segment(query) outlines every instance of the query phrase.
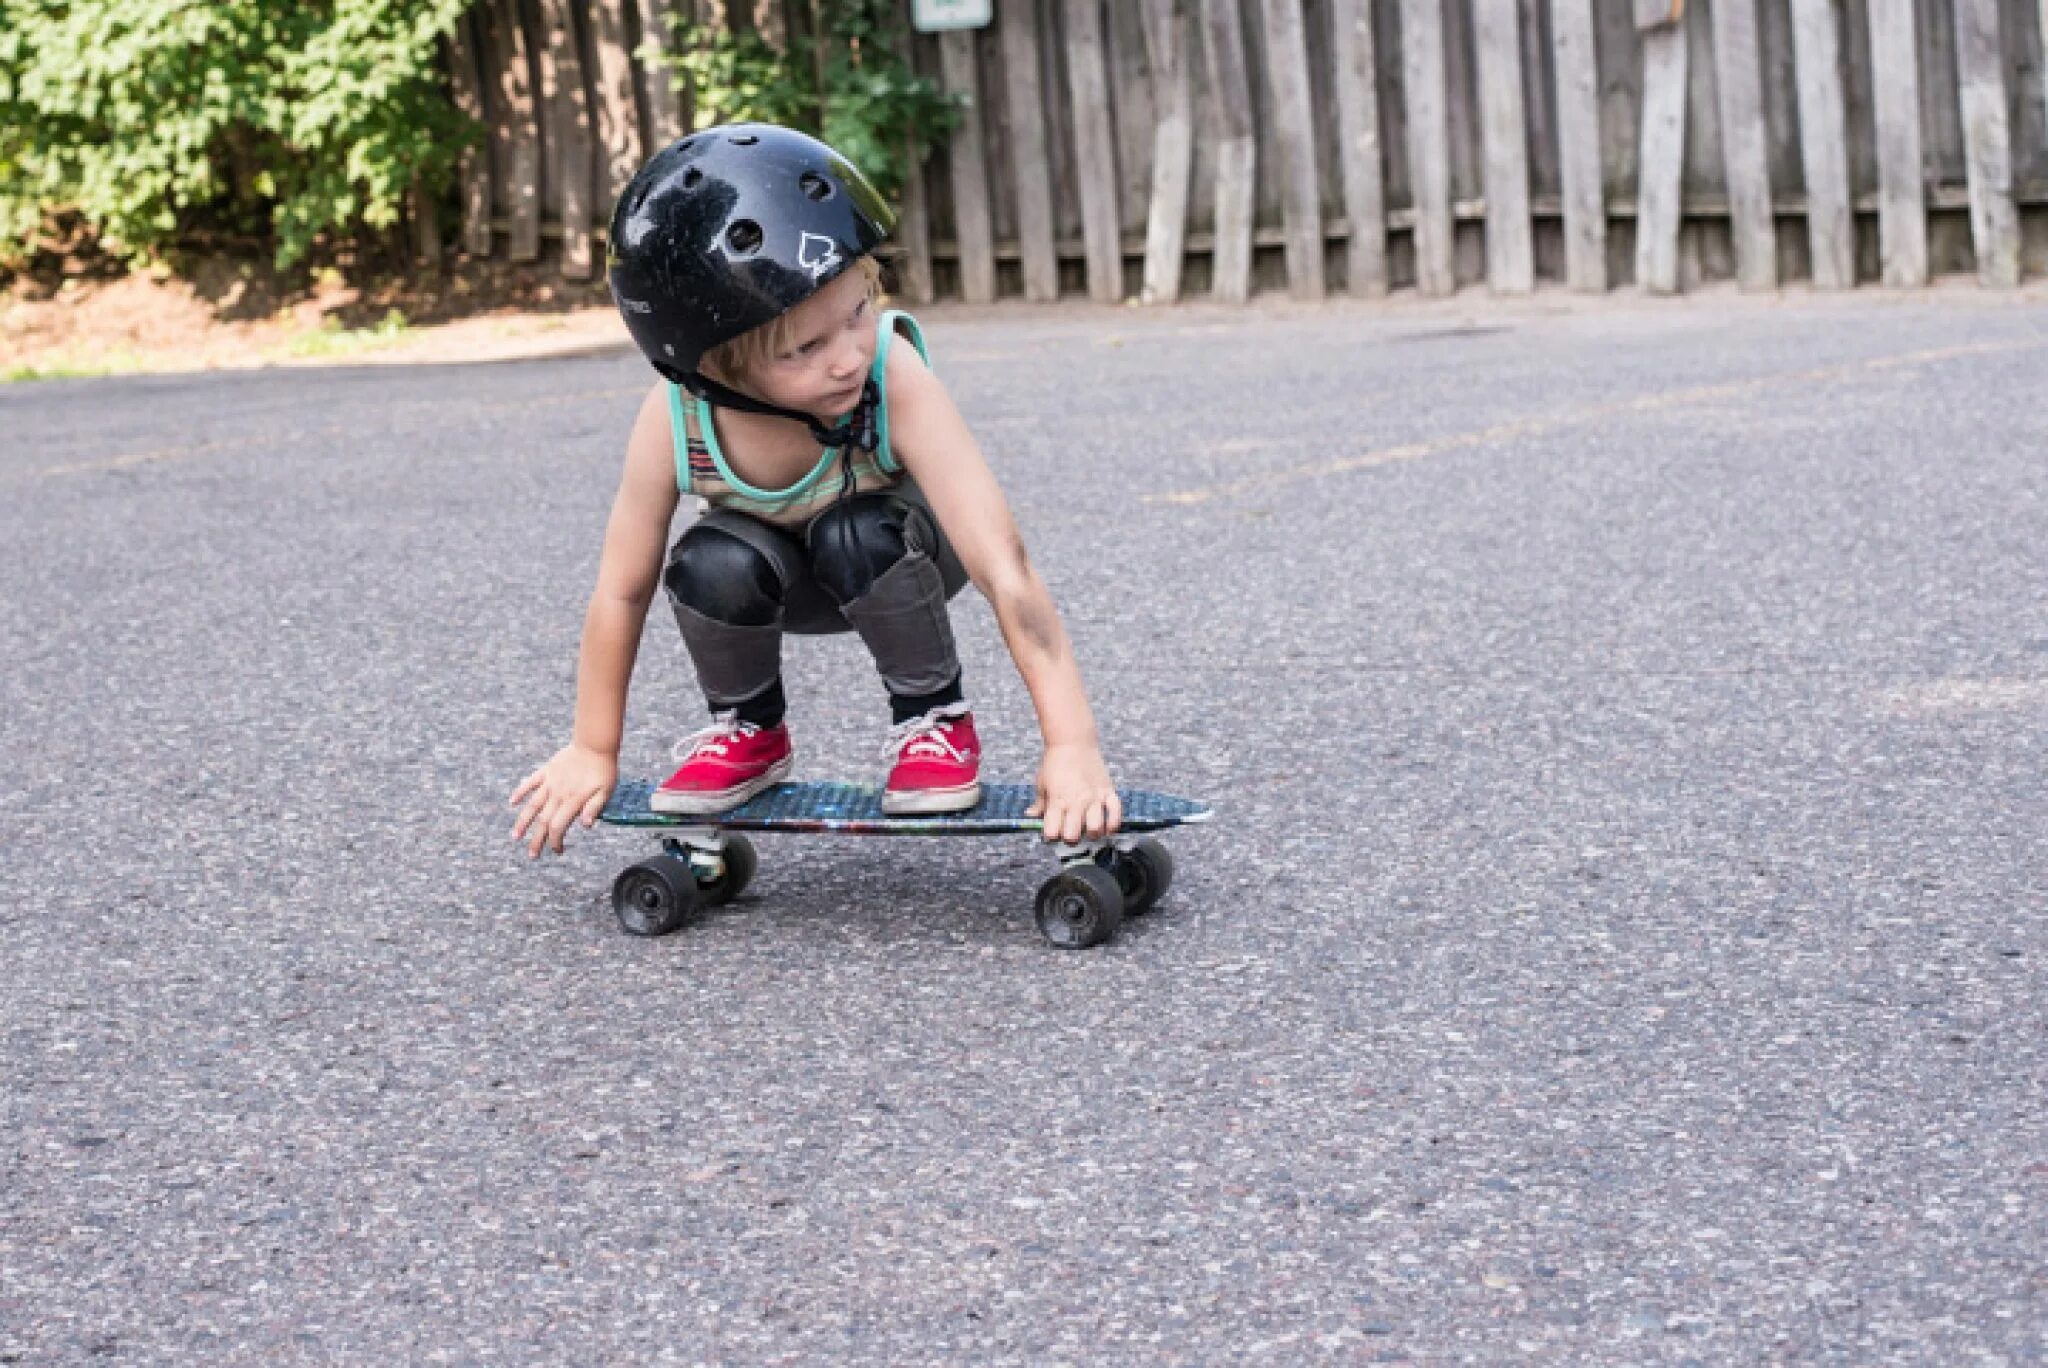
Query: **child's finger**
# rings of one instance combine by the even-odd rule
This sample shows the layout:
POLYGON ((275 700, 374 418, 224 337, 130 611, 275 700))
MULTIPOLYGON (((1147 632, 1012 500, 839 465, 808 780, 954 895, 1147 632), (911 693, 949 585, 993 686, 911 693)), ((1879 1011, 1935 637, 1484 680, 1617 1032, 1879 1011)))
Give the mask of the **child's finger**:
POLYGON ((581 812, 582 825, 587 829, 592 827, 604 809, 608 796, 604 791, 598 791, 584 805, 581 812))
POLYGON ((510 798, 510 805, 518 806, 524 798, 541 784, 544 772, 537 770, 529 776, 516 787, 510 798))
POLYGON ((1106 833, 1107 807, 1101 800, 1097 800, 1088 806, 1084 827, 1085 834, 1091 839, 1101 839, 1106 833))
POLYGON ((540 804, 537 799, 526 804, 515 821, 513 836, 516 842, 523 839, 539 811, 540 804))

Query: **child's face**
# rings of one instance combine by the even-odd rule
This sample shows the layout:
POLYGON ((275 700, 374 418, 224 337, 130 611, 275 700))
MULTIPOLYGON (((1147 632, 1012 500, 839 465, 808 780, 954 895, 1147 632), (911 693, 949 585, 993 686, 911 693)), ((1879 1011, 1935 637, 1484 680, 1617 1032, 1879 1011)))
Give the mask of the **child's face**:
POLYGON ((751 368, 746 378, 764 400, 829 419, 849 411, 857 405, 874 356, 876 342, 867 279, 860 270, 847 270, 787 314, 789 343, 786 349, 751 368))

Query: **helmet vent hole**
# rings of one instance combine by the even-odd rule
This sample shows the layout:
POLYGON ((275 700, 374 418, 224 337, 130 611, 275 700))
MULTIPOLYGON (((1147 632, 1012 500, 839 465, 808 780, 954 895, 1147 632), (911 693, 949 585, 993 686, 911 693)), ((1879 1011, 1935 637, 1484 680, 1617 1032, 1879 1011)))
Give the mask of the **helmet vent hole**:
POLYGON ((824 201, 833 195, 833 187, 828 180, 814 172, 805 172, 800 179, 800 184, 805 196, 814 201, 824 201))
POLYGON ((759 250, 763 241, 762 230, 758 224, 750 220, 739 220, 730 226, 726 234, 727 244, 734 254, 748 256, 759 250))
POLYGON ((682 186, 686 189, 695 188, 703 179, 702 169, 694 166, 686 170, 682 178, 682 186))
POLYGON ((729 141, 735 145, 750 146, 757 144, 759 140, 757 135, 749 133, 732 134, 729 141))

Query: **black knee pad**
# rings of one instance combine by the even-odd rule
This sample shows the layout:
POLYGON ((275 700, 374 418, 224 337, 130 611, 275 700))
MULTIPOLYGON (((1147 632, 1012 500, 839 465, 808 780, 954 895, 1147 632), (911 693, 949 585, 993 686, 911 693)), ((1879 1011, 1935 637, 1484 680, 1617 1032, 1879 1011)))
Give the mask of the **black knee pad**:
POLYGON ((674 599, 713 621, 734 626, 767 626, 777 622, 783 606, 783 587, 771 561, 743 539, 719 529, 700 525, 687 531, 673 549, 664 574, 664 583, 674 599))
POLYGON ((841 606, 863 598, 881 576, 909 555, 913 547, 923 552, 932 538, 914 521, 926 517, 920 508, 886 493, 854 496, 834 505, 810 524, 806 538, 813 576, 841 606))

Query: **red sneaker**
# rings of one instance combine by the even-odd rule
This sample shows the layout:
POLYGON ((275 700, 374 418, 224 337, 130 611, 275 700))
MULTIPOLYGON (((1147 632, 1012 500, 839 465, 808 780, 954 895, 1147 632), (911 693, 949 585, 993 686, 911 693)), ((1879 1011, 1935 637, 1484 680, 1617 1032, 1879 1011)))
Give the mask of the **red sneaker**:
POLYGON ((964 703, 943 707, 899 725, 893 731, 887 754, 894 763, 882 798, 883 812, 894 815, 950 813, 972 808, 980 801, 979 768, 981 750, 971 714, 964 703))
POLYGON ((793 767, 794 753, 785 723, 766 730, 738 719, 731 713, 720 713, 712 726, 680 742, 674 752, 683 764, 652 794, 649 806, 656 812, 690 815, 716 813, 736 806, 785 779, 793 767))

